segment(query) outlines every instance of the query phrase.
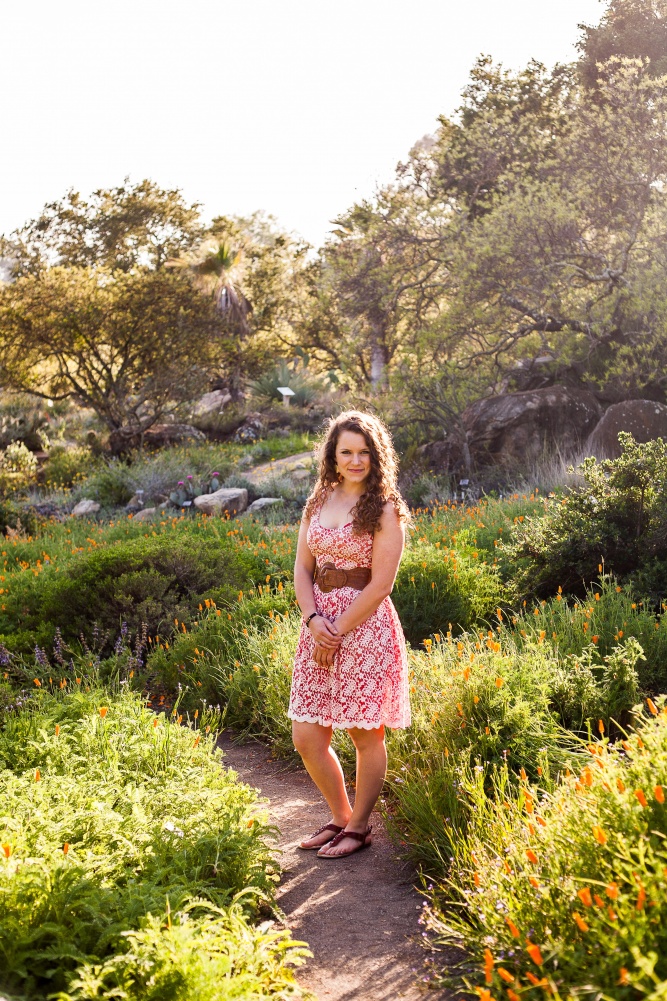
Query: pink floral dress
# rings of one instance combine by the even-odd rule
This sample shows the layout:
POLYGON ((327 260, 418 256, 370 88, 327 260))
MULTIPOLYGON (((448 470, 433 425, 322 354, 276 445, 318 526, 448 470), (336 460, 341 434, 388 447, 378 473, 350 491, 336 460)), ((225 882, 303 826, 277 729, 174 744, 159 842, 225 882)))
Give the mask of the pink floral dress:
MULTIPOLYGON (((295 658, 288 716, 295 721, 331 725, 335 728, 376 728, 384 724, 391 728, 407 728, 410 723, 409 691, 406 646, 401 624, 391 599, 387 597, 369 617, 344 637, 331 667, 320 667, 313 658, 314 639, 309 629, 302 625, 295 658)), ((349 524, 339 529, 322 527, 318 510, 313 513, 307 535, 308 546, 318 565, 330 562, 341 568, 372 567, 373 534, 354 535, 349 524)), ((337 588, 324 594, 315 583, 313 588, 316 610, 333 621, 345 611, 360 592, 352 587, 337 588)))

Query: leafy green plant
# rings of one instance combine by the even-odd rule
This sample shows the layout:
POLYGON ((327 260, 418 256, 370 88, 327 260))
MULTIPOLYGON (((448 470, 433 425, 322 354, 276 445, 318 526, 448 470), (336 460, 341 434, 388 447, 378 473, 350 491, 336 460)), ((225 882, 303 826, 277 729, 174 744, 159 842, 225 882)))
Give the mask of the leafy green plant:
POLYGON ((640 444, 628 433, 619 433, 622 453, 619 458, 599 462, 593 457, 586 458, 580 467, 585 486, 573 490, 563 499, 552 497, 547 503, 545 512, 540 518, 530 517, 517 527, 513 539, 508 545, 507 556, 517 564, 516 585, 519 595, 543 597, 554 593, 559 585, 566 592, 583 593, 587 584, 594 580, 599 563, 623 580, 652 561, 667 561, 667 444, 660 439, 640 444))
POLYGON ((54 445, 50 449, 42 470, 42 478, 47 487, 60 487, 70 488, 91 474, 100 464, 99 458, 94 455, 90 448, 83 447, 67 448, 61 445, 54 445))
POLYGON ((587 742, 588 760, 552 783, 511 782, 507 767, 476 772, 467 766, 458 771, 459 796, 469 810, 468 836, 453 847, 451 869, 441 884, 428 921, 441 940, 464 945, 470 958, 464 982, 479 993, 482 988, 500 996, 540 988, 560 998, 660 996, 658 984, 667 980, 667 900, 664 841, 667 830, 667 716, 651 701, 652 718, 642 720, 634 733, 621 743, 611 744, 605 739, 587 742))
POLYGON ((313 401, 323 388, 322 380, 308 371, 307 363, 301 365, 297 362, 291 365, 284 360, 279 360, 273 369, 268 370, 249 384, 252 395, 258 402, 265 404, 282 400, 282 396, 278 391, 279 386, 291 388, 295 393, 290 402, 303 408, 313 401))
POLYGON ((272 899, 276 869, 266 842, 271 833, 251 791, 220 765, 220 752, 215 750, 216 713, 198 713, 194 729, 153 715, 138 695, 126 690, 114 695, 96 688, 79 689, 59 696, 40 692, 22 710, 7 717, 0 738, 0 797, 4 808, 0 826, 0 974, 4 984, 33 998, 58 990, 62 997, 116 997, 121 986, 134 998, 189 998, 197 984, 205 997, 218 997, 220 975, 229 995, 262 998, 293 984, 287 964, 301 954, 285 935, 252 928, 249 924, 272 899), (189 970, 194 983, 185 983, 189 970))

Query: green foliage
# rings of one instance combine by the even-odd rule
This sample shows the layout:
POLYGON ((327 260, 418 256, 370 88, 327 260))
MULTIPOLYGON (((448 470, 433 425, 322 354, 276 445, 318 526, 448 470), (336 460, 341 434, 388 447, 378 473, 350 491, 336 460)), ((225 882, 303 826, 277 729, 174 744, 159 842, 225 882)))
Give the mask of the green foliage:
POLYGON ((139 632, 145 624, 150 635, 171 629, 173 618, 188 619, 206 597, 224 605, 234 599, 238 591, 264 572, 265 564, 213 530, 205 535, 192 534, 183 528, 101 547, 77 554, 60 570, 51 564, 40 573, 17 576, 0 613, 0 631, 8 635, 16 634, 18 643, 27 645, 21 634, 28 634, 30 644, 50 642, 54 629, 59 627, 65 640, 75 640, 81 632, 90 638, 93 623, 113 640, 124 621, 132 632, 139 632))
POLYGON ((189 999, 196 984, 211 998, 221 975, 228 996, 269 997, 292 981, 284 963, 298 958, 286 936, 253 930, 246 922, 272 897, 276 870, 265 841, 271 832, 256 806, 255 794, 220 766, 220 755, 206 729, 216 718, 205 714, 198 732, 152 715, 138 696, 126 691, 115 696, 95 689, 59 697, 41 695, 7 720, 0 734, 1 794, 4 810, 0 825, 4 864, 0 868, 0 970, 4 986, 38 998, 48 991, 72 991, 74 997, 118 997, 111 988, 129 985, 133 971, 138 978, 128 997, 189 999), (188 970, 193 974, 194 985, 184 982, 188 970))
POLYGON ((467 767, 458 770, 459 796, 469 810, 468 837, 452 848, 453 864, 439 890, 454 900, 448 907, 440 895, 429 921, 442 941, 464 943, 470 959, 466 981, 471 988, 484 985, 494 994, 509 985, 521 992, 544 978, 544 989, 564 999, 592 995, 608 997, 660 996, 656 985, 667 980, 667 895, 664 875, 667 820, 664 789, 667 785, 667 719, 654 705, 657 716, 643 721, 625 743, 613 745, 602 739, 588 744, 588 760, 580 763, 577 774, 563 775, 557 782, 511 783, 507 768, 475 772, 467 767), (501 967, 512 979, 499 975, 501 967))
POLYGON ((21 531, 31 534, 37 530, 37 520, 34 513, 14 501, 0 497, 0 536, 6 535, 8 529, 15 531, 21 531))
POLYGON ((465 553, 444 551, 434 546, 419 542, 406 549, 398 573, 392 597, 400 617, 406 637, 412 644, 418 644, 432 633, 449 629, 465 630, 480 619, 487 618, 504 599, 504 588, 496 570, 465 553))
POLYGON ((580 467, 586 484, 562 499, 551 497, 542 516, 529 518, 518 526, 507 552, 508 557, 520 565, 515 584, 520 595, 543 597, 554 593, 559 586, 567 592, 582 592, 599 570, 600 564, 623 580, 652 560, 667 560, 667 445, 660 439, 639 445, 627 432, 619 435, 623 451, 619 458, 597 462, 594 457, 586 458, 580 467))
POLYGON ((34 455, 22 441, 12 441, 4 451, 0 451, 0 496, 23 491, 35 478, 37 470, 37 461, 34 455))
POLYGON ((49 450, 48 457, 42 468, 42 476, 47 487, 71 488, 91 474, 100 464, 99 458, 95 456, 89 448, 83 447, 66 448, 61 445, 54 445, 49 450))
POLYGON ((279 386, 291 388, 294 392, 294 396, 290 398, 290 402, 301 407, 305 407, 314 400, 323 387, 322 381, 308 371, 307 365, 289 364, 281 359, 274 368, 263 373, 249 384, 253 397, 262 404, 268 404, 282 401, 282 396, 278 391, 279 386))

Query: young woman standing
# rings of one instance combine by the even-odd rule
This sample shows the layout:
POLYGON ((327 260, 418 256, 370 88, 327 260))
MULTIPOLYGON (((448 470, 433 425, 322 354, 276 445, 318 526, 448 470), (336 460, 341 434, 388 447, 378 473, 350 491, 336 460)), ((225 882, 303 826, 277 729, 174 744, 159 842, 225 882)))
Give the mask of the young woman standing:
POLYGON ((300 848, 318 850, 318 856, 331 859, 347 856, 371 843, 369 820, 385 779, 387 761, 383 727, 406 728, 410 722, 407 658, 403 632, 390 596, 402 554, 408 510, 397 489, 397 460, 388 430, 377 417, 357 411, 348 411, 331 420, 321 451, 319 480, 306 504, 300 530, 295 567, 295 591, 304 618, 296 654, 288 716, 293 720, 293 740, 307 770, 331 809, 331 821, 301 843, 300 848), (335 727, 348 730, 357 752, 355 807, 350 804, 340 763, 330 744, 335 727))

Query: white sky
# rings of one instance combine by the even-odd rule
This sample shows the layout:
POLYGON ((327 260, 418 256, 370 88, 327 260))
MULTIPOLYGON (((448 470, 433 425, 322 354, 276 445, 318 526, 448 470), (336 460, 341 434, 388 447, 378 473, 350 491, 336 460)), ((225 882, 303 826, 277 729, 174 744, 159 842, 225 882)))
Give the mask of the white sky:
POLYGON ((578 22, 597 23, 605 7, 597 0, 307 0, 43 0, 5 0, 0 21, 0 232, 10 232, 72 186, 85 194, 96 188, 149 177, 165 187, 180 187, 188 199, 202 201, 206 217, 265 210, 316 245, 323 241, 330 219, 392 177, 394 167, 418 138, 434 129, 438 113, 452 113, 477 53, 486 52, 512 69, 521 67, 533 56, 548 64, 573 59, 578 22))

